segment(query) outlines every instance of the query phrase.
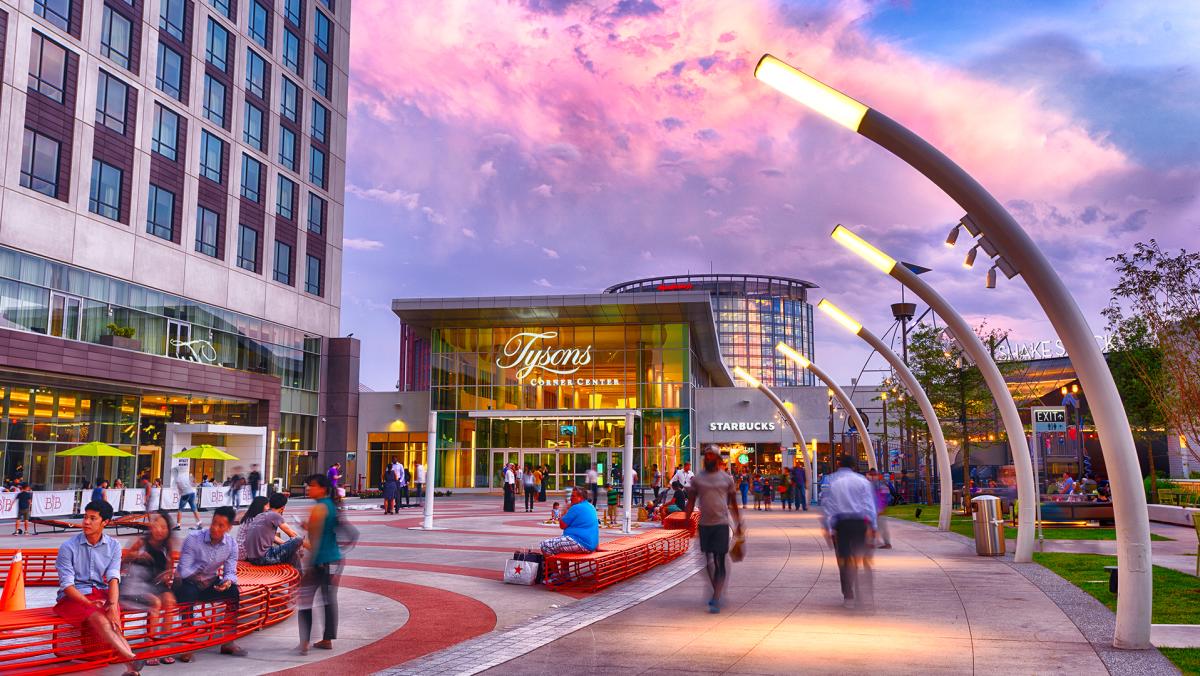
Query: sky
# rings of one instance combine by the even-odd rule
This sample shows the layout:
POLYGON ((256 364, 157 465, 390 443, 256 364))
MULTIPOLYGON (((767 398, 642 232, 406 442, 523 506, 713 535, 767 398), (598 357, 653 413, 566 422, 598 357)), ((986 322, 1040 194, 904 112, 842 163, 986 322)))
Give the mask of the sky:
MULTIPOLYGON (((848 226, 896 258, 933 269, 924 277, 972 322, 1008 330, 1016 342, 1055 338, 1044 313, 1019 277, 986 290, 984 256, 972 270, 963 269, 965 233, 954 250, 942 242, 964 211, 915 171, 875 144, 807 110, 752 78, 754 64, 768 51, 906 125, 951 157, 999 199, 1046 253, 1098 335, 1115 276, 1106 258, 1153 237, 1166 247, 1200 249, 1200 3, 1075 0, 823 2, 660 0, 355 0, 352 11, 342 330, 362 339, 362 383, 376 390, 395 389, 399 321, 390 311, 391 298, 594 293, 623 280, 687 272, 760 273, 800 278, 817 284, 810 301, 827 297, 878 334, 892 326, 889 304, 900 300, 901 287, 828 239, 836 223, 848 226)), ((844 384, 859 373, 870 349, 817 312, 814 359, 844 384)))

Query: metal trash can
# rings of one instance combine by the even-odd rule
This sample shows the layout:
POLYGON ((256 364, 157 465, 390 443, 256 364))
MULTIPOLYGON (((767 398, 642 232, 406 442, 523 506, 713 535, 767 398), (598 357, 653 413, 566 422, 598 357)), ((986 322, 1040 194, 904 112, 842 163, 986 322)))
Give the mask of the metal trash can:
POLYGON ((1003 556, 1005 552, 1005 540, 1004 521, 1001 511, 1001 501, 999 497, 986 495, 973 498, 971 502, 973 508, 974 530, 977 554, 981 556, 1003 556))

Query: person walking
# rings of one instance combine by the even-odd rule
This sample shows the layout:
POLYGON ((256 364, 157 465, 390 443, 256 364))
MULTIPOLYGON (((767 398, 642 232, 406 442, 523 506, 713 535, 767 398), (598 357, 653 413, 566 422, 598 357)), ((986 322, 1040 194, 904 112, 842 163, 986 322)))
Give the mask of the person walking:
POLYGON ((549 466, 541 466, 536 474, 538 483, 538 491, 537 502, 545 502, 547 499, 546 493, 547 489, 547 484, 549 480, 549 466))
POLYGON ((823 492, 821 500, 827 541, 836 553, 844 607, 849 608, 856 604, 861 609, 873 604, 867 543, 873 541, 877 524, 875 493, 869 480, 855 471, 856 461, 850 454, 839 457, 839 468, 830 478, 828 488, 823 492), (865 569, 861 576, 858 570, 860 565, 865 569))
POLYGON ((804 464, 795 464, 791 470, 795 505, 804 511, 808 511, 806 491, 807 481, 807 472, 804 464))
POLYGON ((397 463, 394 468, 397 491, 395 503, 397 508, 402 507, 408 507, 412 506, 409 489, 410 479, 409 472, 401 463, 397 463))
MULTIPOLYGON (((123 554, 123 567, 119 598, 123 606, 147 611, 146 636, 157 640, 163 623, 163 611, 174 606, 175 600, 171 588, 174 576, 174 559, 171 536, 172 524, 167 511, 161 510, 148 515, 146 529, 123 554)), ((176 661, 173 657, 147 659, 146 665, 172 664, 176 661)))
POLYGON ((337 638, 337 612, 336 587, 342 561, 342 554, 336 538, 338 519, 337 509, 331 497, 332 486, 326 475, 314 474, 307 478, 307 496, 316 502, 310 512, 307 526, 308 544, 311 554, 310 560, 301 582, 299 620, 300 654, 307 655, 311 634, 314 602, 317 592, 321 593, 325 605, 323 633, 322 640, 312 644, 315 649, 333 650, 332 641, 337 638))
POLYGON ((739 536, 743 533, 742 519, 738 508, 733 478, 726 472, 720 470, 720 454, 711 446, 703 455, 703 468, 700 474, 694 475, 687 489, 687 500, 685 515, 689 521, 698 501, 701 507, 697 531, 700 547, 706 558, 706 565, 713 594, 708 602, 709 612, 719 613, 727 572, 727 557, 730 546, 730 528, 735 528, 739 536))
POLYGON ((883 481, 882 476, 877 470, 870 470, 868 476, 871 483, 875 498, 877 515, 877 529, 878 539, 876 543, 879 548, 884 549, 892 548, 887 520, 878 518, 884 514, 889 503, 890 493, 887 484, 883 481))
POLYGON ((504 492, 503 507, 503 511, 508 512, 515 512, 516 477, 513 465, 510 463, 505 465, 503 473, 503 488, 504 492))
POLYGON ((524 499, 524 504, 525 512, 529 513, 534 511, 537 492, 536 477, 531 463, 526 463, 522 475, 522 484, 524 499))
POLYGON ((654 497, 653 499, 655 504, 658 504, 662 487, 663 476, 657 464, 652 464, 651 473, 652 471, 652 481, 651 486, 654 497))
POLYGON ((598 481, 599 475, 594 464, 588 467, 585 474, 585 481, 587 490, 591 497, 591 502, 594 507, 598 500, 598 481))
POLYGON ((251 499, 258 497, 261 486, 262 477, 257 464, 252 464, 251 471, 247 477, 247 481, 251 492, 251 499))
POLYGON ((420 505, 424 503, 425 495, 426 471, 426 464, 418 462, 416 466, 414 474, 415 482, 415 489, 418 500, 417 504, 420 505))
POLYGON ((742 471, 739 476, 738 484, 741 498, 741 508, 745 509, 747 506, 750 483, 748 472, 742 471))
POLYGON ((686 489, 689 487, 694 476, 691 463, 687 462, 679 469, 675 473, 672 478, 672 483, 678 481, 686 489))
POLYGON ((185 506, 190 506, 195 522, 192 530, 198 530, 202 528, 201 521, 197 508, 197 498, 196 489, 192 481, 189 468, 184 467, 176 467, 173 483, 176 490, 179 495, 179 500, 177 506, 177 512, 174 529, 180 530, 182 522, 182 511, 185 506))

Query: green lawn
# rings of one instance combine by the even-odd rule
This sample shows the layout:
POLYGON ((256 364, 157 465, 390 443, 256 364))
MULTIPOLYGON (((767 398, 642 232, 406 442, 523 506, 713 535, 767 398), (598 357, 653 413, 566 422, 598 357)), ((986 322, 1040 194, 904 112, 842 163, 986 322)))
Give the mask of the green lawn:
MULTIPOLYGON (((1115 529, 1110 527, 1043 527, 1044 539, 1049 540, 1115 540, 1115 529)), ((937 505, 900 505, 887 508, 885 515, 906 520, 934 526, 937 526, 938 509, 937 505), (922 510, 921 518, 917 519, 914 513, 919 506, 922 510)), ((954 513, 951 520, 951 531, 973 538, 974 536, 972 520, 965 515, 954 513)), ((1017 528, 1006 526, 1006 538, 1015 539, 1017 534, 1017 528)), ((1151 533, 1151 539, 1157 541, 1171 539, 1151 533)))
MULTIPOLYGON (((1154 592, 1152 622, 1162 624, 1200 624, 1200 579, 1175 570, 1154 566, 1154 592)), ((1108 574, 1103 567, 1116 565, 1116 557, 1103 555, 1059 553, 1034 553, 1034 560, 1069 581, 1099 600, 1112 610, 1116 610, 1116 597, 1108 589, 1108 574)), ((1200 674, 1200 649, 1160 649, 1184 674, 1200 674)))

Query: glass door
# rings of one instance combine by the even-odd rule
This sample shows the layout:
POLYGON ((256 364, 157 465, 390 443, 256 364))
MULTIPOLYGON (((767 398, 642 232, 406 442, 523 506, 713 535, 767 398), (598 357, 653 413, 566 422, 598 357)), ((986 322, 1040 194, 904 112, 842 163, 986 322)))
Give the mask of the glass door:
POLYGON ((80 298, 52 291, 51 296, 49 315, 49 325, 50 335, 79 341, 80 330, 81 306, 82 302, 80 298))
POLYGON ((191 338, 191 324, 174 320, 167 320, 167 333, 166 356, 182 359, 194 359, 189 345, 191 338))

